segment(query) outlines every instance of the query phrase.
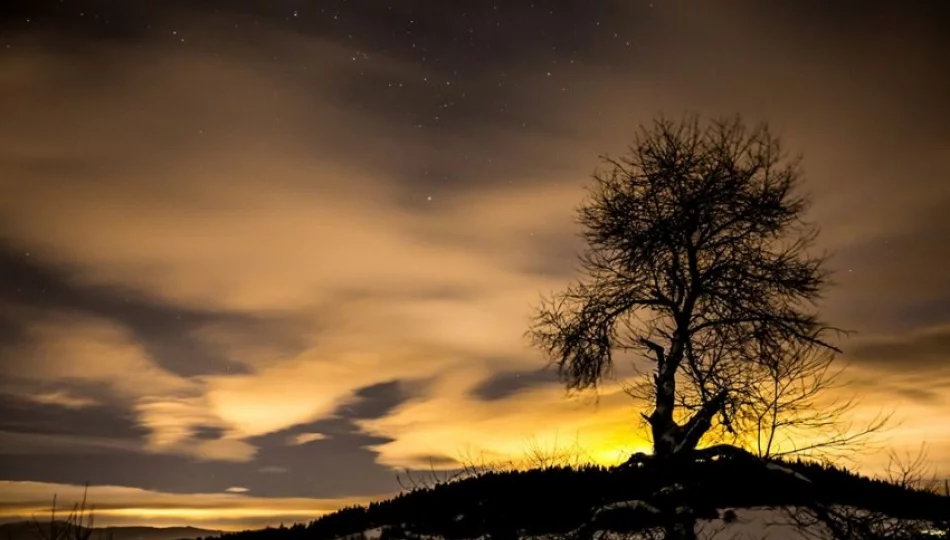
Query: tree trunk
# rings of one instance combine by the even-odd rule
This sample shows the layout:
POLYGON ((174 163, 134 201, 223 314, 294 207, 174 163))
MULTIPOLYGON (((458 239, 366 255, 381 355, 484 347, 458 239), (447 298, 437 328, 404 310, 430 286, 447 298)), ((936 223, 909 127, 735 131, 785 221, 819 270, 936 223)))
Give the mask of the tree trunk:
POLYGON ((677 518, 670 523, 664 526, 664 540, 697 540, 696 528, 697 520, 693 517, 688 518, 677 518))
POLYGON ((675 397, 676 387, 675 374, 678 366, 677 349, 675 346, 664 362, 659 364, 655 378, 656 395, 653 413, 649 417, 655 457, 659 459, 671 458, 676 452, 680 428, 674 420, 675 397))
MULTIPOLYGON (((682 426, 674 420, 676 384, 676 373, 684 357, 688 335, 685 331, 678 330, 668 353, 651 342, 646 342, 656 353, 657 371, 653 381, 656 387, 654 410, 648 418, 651 427, 654 455, 660 478, 669 483, 660 492, 657 507, 663 515, 663 525, 665 540, 697 540, 696 530, 697 520, 692 506, 691 495, 677 480, 684 467, 688 467, 693 460, 695 451, 701 439, 710 428, 715 414, 722 409, 728 394, 723 390, 702 405, 700 409, 682 426)), ((679 325, 681 329, 689 326, 684 323, 679 325)))
POLYGON ((682 426, 676 423, 673 417, 675 387, 674 372, 668 364, 658 371, 656 379, 657 387, 656 408, 649 418, 654 441, 654 457, 660 478, 667 484, 661 491, 657 507, 664 516, 663 525, 665 540, 696 540, 697 521, 689 492, 677 481, 684 469, 689 467, 694 458, 695 451, 703 435, 710 429, 713 417, 722 407, 727 396, 725 390, 719 393, 707 402, 682 426))
POLYGON ((680 482, 684 472, 690 468, 687 461, 692 459, 689 452, 670 455, 665 458, 660 458, 656 464, 658 476, 662 481, 663 486, 657 494, 657 499, 654 504, 660 511, 662 518, 661 522, 664 532, 664 540, 696 540, 696 528, 697 522, 691 502, 691 494, 680 482))

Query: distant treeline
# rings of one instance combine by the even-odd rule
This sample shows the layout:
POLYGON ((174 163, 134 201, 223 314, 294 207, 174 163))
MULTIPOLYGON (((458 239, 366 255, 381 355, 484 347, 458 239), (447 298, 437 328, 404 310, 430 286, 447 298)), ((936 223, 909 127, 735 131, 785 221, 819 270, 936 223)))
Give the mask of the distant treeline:
MULTIPOLYGON (((448 538, 474 538, 487 534, 494 538, 511 537, 514 531, 527 535, 556 534, 573 530, 590 519, 596 509, 613 502, 645 499, 665 485, 676 482, 688 487, 692 505, 699 516, 715 517, 715 509, 769 506, 804 505, 819 496, 825 501, 884 512, 898 518, 937 519, 950 515, 950 498, 929 492, 914 490, 858 475, 839 467, 799 461, 772 461, 780 467, 767 468, 762 462, 733 459, 719 459, 679 468, 673 478, 646 464, 639 467, 554 467, 521 471, 487 472, 459 480, 413 490, 387 500, 363 506, 345 508, 306 524, 226 534, 221 537, 226 540, 328 540, 385 526, 382 540, 393 537, 412 538, 422 534, 436 534, 448 538), (810 481, 806 483, 789 472, 798 473, 810 481)), ((637 529, 644 526, 638 519, 622 528, 637 529)))

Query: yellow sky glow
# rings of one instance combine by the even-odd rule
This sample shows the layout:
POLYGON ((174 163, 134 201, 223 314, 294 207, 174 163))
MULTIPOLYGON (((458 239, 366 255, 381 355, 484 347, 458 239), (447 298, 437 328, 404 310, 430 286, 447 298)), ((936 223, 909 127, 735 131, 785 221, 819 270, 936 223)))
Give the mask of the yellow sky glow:
MULTIPOLYGON (((395 475, 400 468, 449 468, 466 461, 522 461, 526 451, 577 448, 592 462, 611 465, 649 447, 637 405, 610 380, 598 394, 568 397, 561 385, 537 383, 490 400, 477 392, 503 375, 533 372, 545 362, 523 337, 540 295, 561 289, 576 276, 573 254, 581 246, 573 216, 600 153, 622 153, 636 126, 660 111, 740 112, 773 123, 793 153, 801 151, 815 205, 810 214, 822 227, 821 248, 842 254, 831 260, 840 282, 822 305, 831 322, 861 332, 843 343, 862 402, 857 421, 894 409, 896 426, 886 433, 886 448, 910 453, 925 441, 939 471, 950 470, 950 375, 945 358, 927 350, 910 359, 911 344, 938 342, 948 328, 911 319, 943 308, 932 292, 946 286, 944 266, 908 264, 915 252, 933 255, 933 245, 917 246, 921 219, 945 193, 950 159, 918 166, 917 155, 949 156, 934 142, 924 140, 899 157, 888 137, 910 137, 905 129, 868 125, 868 110, 882 123, 894 99, 865 91, 900 80, 895 96, 910 88, 929 88, 924 75, 865 81, 798 51, 797 35, 762 47, 741 43, 732 19, 711 11, 672 35, 701 35, 697 45, 678 41, 656 48, 677 59, 636 74, 577 63, 569 92, 540 93, 532 89, 548 68, 509 74, 503 94, 526 120, 471 121, 471 129, 433 133, 398 130, 390 106, 381 111, 350 100, 348 84, 355 80, 351 46, 260 26, 267 53, 235 44, 191 52, 145 43, 133 50, 91 42, 80 54, 113 73, 87 78, 72 56, 38 38, 31 48, 0 55, 0 246, 35 265, 57 271, 65 285, 109 306, 48 307, 0 298, 0 321, 22 321, 23 339, 0 343, 0 395, 70 412, 114 408, 145 432, 141 438, 0 431, 0 456, 71 456, 115 452, 295 475, 289 464, 262 460, 267 451, 325 448, 340 442, 308 424, 339 421, 342 408, 361 404, 359 391, 396 380, 407 395, 390 409, 352 421, 360 436, 379 437, 352 452, 370 450, 373 467, 395 475), (168 357, 116 312, 131 298, 164 313, 193 315, 187 329, 159 344, 189 344, 168 357), (863 250, 892 240, 911 251, 868 259, 863 250), (722 60, 710 89, 706 53, 714 45, 722 60), (891 361, 871 358, 884 342, 897 344, 891 361), (206 348, 230 366, 200 366, 206 348), (280 69, 269 57, 294 58, 294 70, 280 69), (881 155, 903 166, 894 171, 874 160, 881 155), (916 189, 903 189, 907 176, 924 177, 916 189), (300 66, 317 75, 300 85, 300 66), (775 84, 796 72, 795 84, 775 84), (746 66, 762 66, 753 78, 746 66)), ((148 523, 239 528, 306 519, 377 495, 316 498, 261 497, 247 493, 169 493, 93 483, 89 494, 104 523, 148 523)), ((80 485, 0 480, 0 517, 42 512, 54 492, 64 501, 79 500, 80 485)), ((380 53, 366 73, 387 80, 421 80, 427 70, 380 53)), ((886 452, 877 452, 859 463, 865 472, 879 473, 886 464, 886 452)), ((224 478, 221 488, 245 486, 224 478)), ((632 374, 624 361, 617 377, 632 374)), ((215 30, 202 31, 215 44, 215 30)))

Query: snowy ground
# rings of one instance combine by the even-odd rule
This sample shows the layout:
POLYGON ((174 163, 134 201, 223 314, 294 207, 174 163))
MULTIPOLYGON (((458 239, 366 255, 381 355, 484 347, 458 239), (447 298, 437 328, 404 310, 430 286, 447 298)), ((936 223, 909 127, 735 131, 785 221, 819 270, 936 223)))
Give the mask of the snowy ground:
POLYGON ((736 518, 732 523, 726 523, 721 520, 708 520, 701 523, 699 537, 720 540, 768 539, 773 540, 787 540, 822 537, 820 528, 803 531, 794 524, 786 511, 782 509, 766 508, 735 509, 736 518))
MULTIPOLYGON (((821 527, 813 527, 803 530, 794 524, 787 509, 764 507, 733 510, 736 518, 727 523, 720 519, 700 521, 698 536, 700 540, 821 540, 830 538, 821 527)), ((597 540, 648 540, 650 536, 638 534, 624 534, 599 531, 593 536, 597 540)), ((339 540, 378 540, 383 531, 382 527, 365 530, 362 537, 357 534, 339 540)), ((525 536, 525 540, 561 540, 562 535, 525 536)), ((440 537, 425 535, 426 540, 444 540, 440 537)), ((616 507, 625 503, 616 503, 610 506, 616 507)), ((471 540, 487 540, 487 538, 477 538, 471 540)))

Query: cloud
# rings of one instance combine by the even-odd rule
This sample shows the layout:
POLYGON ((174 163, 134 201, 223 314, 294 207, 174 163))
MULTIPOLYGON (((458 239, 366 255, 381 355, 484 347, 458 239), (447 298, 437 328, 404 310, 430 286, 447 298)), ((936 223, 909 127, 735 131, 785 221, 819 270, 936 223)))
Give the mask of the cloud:
MULTIPOLYGON (((120 370, 101 375, 131 400, 140 423, 150 431, 145 449, 154 452, 175 452, 208 459, 253 460, 255 449, 243 440, 329 416, 358 389, 391 380, 436 378, 460 362, 480 366, 478 377, 489 376, 500 358, 530 366, 537 360, 521 341, 527 306, 537 298, 539 285, 553 288, 564 276, 537 277, 537 253, 546 254, 552 229, 567 232, 579 186, 552 185, 527 189, 497 188, 420 202, 413 209, 391 205, 401 196, 386 162, 354 164, 316 158, 300 151, 294 135, 274 130, 271 144, 235 157, 219 139, 153 118, 125 117, 112 102, 94 122, 78 109, 68 108, 86 128, 84 156, 61 156, 55 159, 89 160, 118 150, 141 158, 133 182, 123 168, 84 181, 82 190, 26 167, 23 181, 16 184, 22 206, 0 206, 0 213, 14 223, 24 223, 26 206, 43 230, 24 227, 10 231, 9 241, 32 249, 32 257, 71 267, 68 279, 79 285, 117 287, 149 297, 166 310, 289 315, 301 337, 293 352, 245 329, 214 321, 196 326, 184 337, 225 353, 243 369, 187 377, 158 368, 154 355, 121 326, 124 321, 85 320, 69 335, 88 344, 117 343, 128 351, 95 350, 120 370), (134 131, 155 142, 146 152, 135 143, 114 140, 112 133, 134 131), (182 138, 188 151, 171 160, 156 157, 177 149, 166 141, 182 138), (221 437, 210 440, 193 436, 197 428, 219 429, 221 437), (169 180, 161 194, 147 187, 156 174, 169 180), (142 382, 121 378, 120 371, 143 376, 142 382), (137 209, 131 222, 126 217, 129 207, 137 209), (156 168, 143 173, 144 162, 156 168), (541 211, 522 212, 529 205, 541 211)), ((198 116, 187 120, 193 125, 227 125, 234 110, 251 110, 272 87, 272 80, 212 62, 205 67, 221 76, 205 88, 242 88, 242 95, 220 109, 197 112, 188 105, 205 97, 184 92, 170 76, 163 86, 143 85, 158 71, 198 70, 189 59, 163 59, 146 72, 122 71, 128 91, 116 99, 139 106, 173 95, 198 116)), ((290 119, 310 101, 290 94, 279 108, 249 119, 249 127, 277 115, 290 119)), ((48 348, 57 342, 56 325, 38 323, 30 326, 31 342, 48 348)), ((60 152, 75 141, 59 141, 46 148, 39 144, 29 152, 60 152)), ((253 132, 237 129, 227 136, 261 141, 260 125, 253 132)), ((57 363, 41 375, 62 380, 72 376, 57 363)), ((35 71, 14 74, 25 89, 37 84, 35 71)), ((88 361, 71 353, 58 355, 78 368, 88 361)), ((312 114, 333 114, 329 104, 312 114)), ((302 125, 290 125, 289 132, 299 134, 302 125)), ((113 61, 125 65, 120 53, 113 61)))
POLYGON ((494 462, 498 460, 519 459, 534 448, 554 452, 580 450, 582 458, 605 464, 618 464, 633 452, 646 450, 649 445, 641 426, 637 425, 630 398, 618 389, 606 391, 594 401, 591 397, 568 399, 560 385, 550 384, 525 390, 502 400, 483 401, 470 398, 470 394, 483 380, 469 372, 461 370, 444 377, 426 393, 397 406, 389 415, 380 418, 357 420, 357 425, 370 434, 390 438, 391 442, 376 445, 371 448, 380 453, 379 462, 395 468, 429 468, 433 456, 442 458, 442 468, 452 468, 467 460, 494 462), (452 411, 452 421, 446 421, 443 411, 452 411))
MULTIPOLYGON (((365 499, 343 498, 334 499, 284 498, 265 498, 249 496, 241 492, 185 494, 163 492, 129 487, 107 486, 88 486, 88 501, 95 505, 96 523, 103 526, 147 522, 157 526, 189 524, 197 526, 218 527, 229 529, 240 529, 315 518, 344 506, 365 502, 365 499)), ((48 512, 54 494, 65 509, 83 498, 84 486, 51 483, 0 481, 0 518, 8 519, 19 518, 28 519, 32 515, 41 515, 48 512)))
POLYGON ((273 474, 284 474, 290 471, 285 467, 276 466, 270 465, 272 466, 267 466, 261 467, 258 471, 262 473, 273 474))
POLYGON ((549 385, 558 381, 555 369, 540 369, 536 370, 509 372, 503 372, 484 380, 472 390, 473 395, 479 399, 488 401, 504 399, 539 384, 549 385))
MULTIPOLYGON (((213 342, 194 335, 208 330, 243 335, 266 333, 269 337, 268 345, 276 351, 292 350, 296 344, 293 338, 293 321, 226 312, 184 308, 149 299, 144 295, 126 287, 106 286, 84 286, 75 282, 73 268, 68 264, 48 262, 28 255, 0 239, 0 263, 5 269, 9 287, 0 290, 0 309, 11 330, 3 341, 23 340, 28 321, 41 318, 44 312, 68 312, 117 322, 127 328, 131 338, 142 344, 143 349, 160 367, 180 376, 198 375, 226 369, 236 371, 241 369, 240 357, 227 358, 236 351, 224 351, 213 342)), ((250 349, 249 344, 244 342, 243 347, 250 349)))
POLYGON ((98 436, 70 435, 0 431, 0 454, 11 455, 53 455, 99 453, 117 451, 135 451, 140 449, 141 445, 138 441, 98 436))
POLYGON ((327 436, 321 433, 316 433, 310 432, 308 433, 300 433, 288 438, 288 444, 297 445, 303 445, 308 443, 327 439, 327 436))
POLYGON ((905 374, 926 373, 930 375, 946 375, 950 380, 950 325, 941 325, 895 335, 887 335, 865 338, 854 345, 849 352, 849 357, 862 365, 905 374))
POLYGON ((206 399, 202 397, 174 398, 159 395, 143 398, 135 407, 142 425, 150 430, 145 449, 152 452, 165 453, 178 453, 204 459, 243 462, 252 460, 256 453, 256 448, 243 440, 243 435, 232 430, 227 422, 209 410, 206 399), (212 438, 196 437, 196 428, 208 426, 220 428, 220 436, 212 438))
POLYGON ((14 360, 4 367, 18 377, 38 381, 71 381, 109 385, 113 393, 126 399, 134 399, 149 393, 163 393, 172 394, 186 392, 193 388, 193 384, 155 365, 126 329, 113 322, 66 312, 46 314, 44 318, 33 322, 27 330, 29 344, 9 347, 3 352, 14 360))
POLYGON ((950 422, 950 401, 947 397, 950 386, 950 325, 940 324, 896 333, 861 336, 846 349, 846 359, 850 362, 856 387, 861 390, 878 394, 889 393, 899 400, 902 410, 905 406, 922 407, 928 410, 926 414, 912 418, 913 423, 925 421, 950 422))
MULTIPOLYGON (((255 451, 253 447, 228 433, 218 439, 196 438, 192 429, 203 426, 222 426, 221 419, 209 413, 202 396, 204 389, 200 381, 180 377, 157 366, 124 328, 109 321, 61 313, 35 323, 28 328, 29 343, 12 349, 11 354, 27 360, 16 364, 16 376, 36 385, 52 381, 65 382, 98 383, 110 389, 111 395, 120 398, 134 411, 138 424, 149 431, 141 448, 146 451, 181 453, 201 458, 245 461, 251 459, 255 451)), ((86 441, 83 446, 103 446, 86 441)), ((43 445, 53 444, 51 439, 46 439, 43 445)), ((128 444, 123 442, 121 446, 128 449, 128 444)))
POLYGON ((38 403, 52 405, 56 405, 72 409, 80 409, 92 406, 97 405, 96 401, 90 398, 75 396, 63 391, 51 391, 53 392, 41 393, 30 396, 30 399, 38 403))
POLYGON ((131 441, 139 441, 143 433, 128 410, 118 406, 100 404, 79 408, 64 407, 58 404, 40 403, 32 399, 31 392, 42 392, 43 385, 35 387, 21 383, 26 388, 25 396, 16 396, 12 389, 5 389, 0 395, 0 431, 53 435, 101 437, 131 441))

